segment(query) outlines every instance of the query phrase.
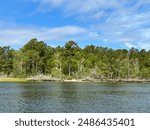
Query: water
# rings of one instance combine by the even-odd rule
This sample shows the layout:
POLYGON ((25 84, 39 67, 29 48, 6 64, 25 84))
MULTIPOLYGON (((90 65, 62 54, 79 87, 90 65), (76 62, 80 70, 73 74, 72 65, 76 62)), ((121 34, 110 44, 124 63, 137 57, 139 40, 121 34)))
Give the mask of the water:
POLYGON ((95 112, 99 113, 104 112, 102 113, 107 113, 114 112, 112 113, 124 112, 128 113, 133 112, 131 113, 140 112, 150 112, 150 84, 146 83, 66 83, 44 82, 31 82, 27 83, 0 83, 0 112, 26 112, 37 113, 35 112, 43 113, 41 112, 48 113, 56 112, 63 113, 78 113, 76 112, 85 113, 95 113, 95 112))

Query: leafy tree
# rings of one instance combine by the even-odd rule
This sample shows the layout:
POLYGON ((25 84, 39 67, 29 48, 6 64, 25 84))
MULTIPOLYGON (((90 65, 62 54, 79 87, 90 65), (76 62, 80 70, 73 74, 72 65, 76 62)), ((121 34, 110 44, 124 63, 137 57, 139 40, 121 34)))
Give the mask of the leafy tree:
POLYGON ((9 45, 8 47, 6 46, 4 47, 0 47, 0 71, 4 73, 4 74, 8 76, 12 73, 13 69, 13 64, 14 54, 14 50, 10 49, 9 45))
POLYGON ((79 48, 77 44, 77 43, 73 42, 75 41, 68 41, 65 45, 64 51, 63 54, 63 58, 65 62, 64 65, 65 65, 65 69, 64 70, 65 74, 69 74, 67 75, 70 76, 77 70, 77 63, 75 59, 76 57, 75 52, 76 54, 79 50, 79 48))
POLYGON ((96 46, 92 45, 88 45, 83 49, 79 47, 77 43, 73 41, 67 41, 63 47, 58 46, 54 48, 49 46, 45 43, 34 38, 32 39, 21 48, 16 51, 12 49, 8 46, 0 47, 0 74, 2 75, 18 77, 25 77, 37 75, 42 74, 46 75, 50 75, 56 78, 63 79, 70 79, 74 78, 79 79, 83 79, 88 77, 99 80, 108 79, 146 79, 150 79, 150 51, 146 51, 145 49, 139 50, 135 48, 131 48, 129 51, 125 49, 118 49, 116 50, 105 47, 96 46))

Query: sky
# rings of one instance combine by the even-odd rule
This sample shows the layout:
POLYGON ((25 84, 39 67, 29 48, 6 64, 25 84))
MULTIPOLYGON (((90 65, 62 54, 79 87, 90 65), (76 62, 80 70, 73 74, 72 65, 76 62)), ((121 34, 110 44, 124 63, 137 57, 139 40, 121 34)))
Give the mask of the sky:
POLYGON ((0 46, 10 46, 15 49, 19 48, 26 44, 29 40, 36 37, 39 41, 43 41, 49 45, 55 47, 59 45, 62 46, 69 40, 73 40, 78 43, 79 47, 84 47, 87 45, 94 44, 92 45, 107 47, 115 49, 129 49, 132 47, 139 49, 143 49, 150 50, 150 0, 0 0, 0 46))

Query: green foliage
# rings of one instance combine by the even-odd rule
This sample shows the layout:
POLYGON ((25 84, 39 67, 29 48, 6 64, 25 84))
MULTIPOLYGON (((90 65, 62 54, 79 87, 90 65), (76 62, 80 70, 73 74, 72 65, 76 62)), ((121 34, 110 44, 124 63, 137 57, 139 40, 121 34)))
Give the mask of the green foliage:
POLYGON ((54 48, 49 46, 45 43, 34 38, 32 39, 19 50, 17 52, 9 47, 0 47, 0 74, 3 75, 17 77, 25 77, 37 75, 42 74, 46 75, 50 75, 55 78, 64 79, 82 79, 86 78, 103 79, 150 79, 150 51, 142 50, 138 50, 132 47, 129 51, 125 49, 121 49, 115 50, 107 48, 91 45, 86 46, 85 48, 81 49, 75 41, 69 41, 62 47, 59 46, 54 48))
POLYGON ((7 46, 3 47, 0 47, 0 72, 8 76, 12 73, 13 69, 13 65, 14 55, 14 50, 10 49, 10 47, 5 47, 7 46))

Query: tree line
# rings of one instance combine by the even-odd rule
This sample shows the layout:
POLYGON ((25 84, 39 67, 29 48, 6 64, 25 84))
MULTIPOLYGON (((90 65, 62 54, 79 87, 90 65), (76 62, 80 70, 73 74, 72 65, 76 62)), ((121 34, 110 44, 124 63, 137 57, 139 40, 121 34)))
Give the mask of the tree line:
POLYGON ((83 79, 88 77, 95 79, 150 79, 150 50, 146 51, 145 49, 139 50, 135 48, 131 48, 130 50, 123 49, 119 49, 115 50, 110 48, 91 45, 88 45, 83 48, 80 48, 77 43, 73 41, 67 41, 63 47, 59 46, 55 47, 48 46, 47 44, 42 41, 38 41, 37 39, 31 39, 28 43, 18 50, 11 49, 10 46, 0 47, 0 74, 1 76, 5 75, 9 77, 28 77, 42 74, 43 75, 49 75, 56 78, 63 79, 83 79))

